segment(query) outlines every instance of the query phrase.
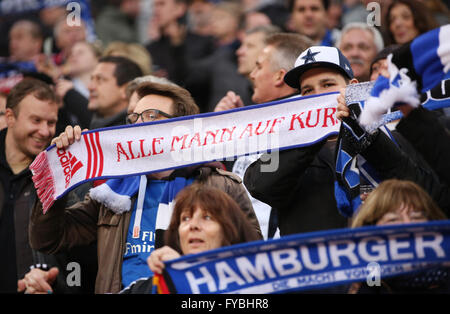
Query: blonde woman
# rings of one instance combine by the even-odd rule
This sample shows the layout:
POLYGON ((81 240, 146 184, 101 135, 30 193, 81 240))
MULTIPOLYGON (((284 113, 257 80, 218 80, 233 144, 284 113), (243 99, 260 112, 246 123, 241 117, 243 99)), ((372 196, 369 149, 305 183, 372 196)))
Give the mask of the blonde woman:
MULTIPOLYGON (((410 181, 394 179, 390 179, 382 182, 375 190, 371 192, 353 219, 352 228, 374 225, 387 225, 411 223, 417 223, 435 220, 444 220, 448 218, 445 215, 428 194, 418 185, 410 181)), ((363 283, 356 283, 352 284, 349 293, 376 293, 450 293, 450 268, 443 266, 436 266, 417 272, 406 275, 390 278, 381 281, 381 286, 377 287, 369 287, 363 283)))

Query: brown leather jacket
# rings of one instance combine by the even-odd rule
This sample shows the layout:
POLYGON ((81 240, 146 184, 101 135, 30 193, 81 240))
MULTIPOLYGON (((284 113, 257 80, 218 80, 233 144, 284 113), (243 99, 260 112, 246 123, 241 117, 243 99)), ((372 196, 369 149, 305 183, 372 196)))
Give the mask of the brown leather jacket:
MULTIPOLYGON (((76 246, 89 244, 97 240, 98 270, 95 286, 95 293, 118 293, 122 288, 121 278, 123 257, 125 250, 125 246, 131 215, 131 211, 120 214, 115 213, 104 205, 93 200, 87 195, 84 201, 78 203, 66 209, 64 200, 57 201, 44 216, 42 212, 42 204, 38 201, 33 209, 30 225, 30 241, 32 248, 51 254, 76 246)), ((243 186, 240 178, 233 173, 209 166, 195 167, 194 177, 196 181, 222 189, 235 199, 262 237, 259 225, 251 203, 243 186)))

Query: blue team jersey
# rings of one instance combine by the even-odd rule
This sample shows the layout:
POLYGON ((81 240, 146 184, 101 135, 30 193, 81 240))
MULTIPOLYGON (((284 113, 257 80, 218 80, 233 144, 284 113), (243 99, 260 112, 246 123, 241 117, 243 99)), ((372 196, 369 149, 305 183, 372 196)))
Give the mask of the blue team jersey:
POLYGON ((157 212, 161 197, 168 181, 156 180, 149 180, 147 184, 141 221, 139 236, 133 239, 133 229, 136 216, 136 210, 137 202, 135 202, 132 213, 130 223, 127 234, 126 245, 126 249, 123 260, 122 269, 122 283, 125 288, 131 283, 139 278, 152 276, 153 274, 149 268, 146 261, 151 252, 155 249, 155 231, 157 212))

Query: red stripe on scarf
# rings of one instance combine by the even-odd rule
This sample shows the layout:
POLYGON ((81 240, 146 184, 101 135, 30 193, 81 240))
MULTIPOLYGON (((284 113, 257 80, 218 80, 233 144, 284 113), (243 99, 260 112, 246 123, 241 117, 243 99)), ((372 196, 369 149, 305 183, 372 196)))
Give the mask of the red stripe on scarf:
POLYGON ((86 179, 89 179, 90 177, 91 168, 92 160, 92 154, 89 143, 89 139, 87 134, 85 134, 83 135, 85 143, 87 149, 87 153, 88 157, 87 164, 86 179))
POLYGON ((98 166, 98 156, 97 152, 96 143, 94 139, 94 134, 92 133, 89 134, 90 144, 92 145, 93 155, 93 160, 94 158, 92 173, 90 177, 92 177, 91 178, 96 176, 96 174, 98 166))
POLYGON ((157 290, 158 294, 170 294, 170 292, 168 288, 164 278, 163 275, 158 274, 154 274, 153 280, 153 284, 157 286, 157 290))
POLYGON ((99 132, 96 132, 95 135, 95 139, 96 141, 99 154, 99 162, 100 160, 99 170, 97 176, 101 176, 103 171, 103 161, 104 163, 103 152, 100 144, 99 137, 99 132))

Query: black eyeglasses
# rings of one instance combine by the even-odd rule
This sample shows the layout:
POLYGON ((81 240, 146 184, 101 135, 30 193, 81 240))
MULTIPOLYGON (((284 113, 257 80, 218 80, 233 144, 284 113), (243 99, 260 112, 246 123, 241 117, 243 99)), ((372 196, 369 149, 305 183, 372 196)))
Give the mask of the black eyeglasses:
POLYGON ((140 113, 134 113, 128 114, 126 120, 127 124, 132 124, 136 123, 140 116, 142 120, 144 122, 149 122, 157 120, 162 116, 168 118, 173 118, 174 116, 168 114, 162 111, 155 109, 147 109, 140 113))

